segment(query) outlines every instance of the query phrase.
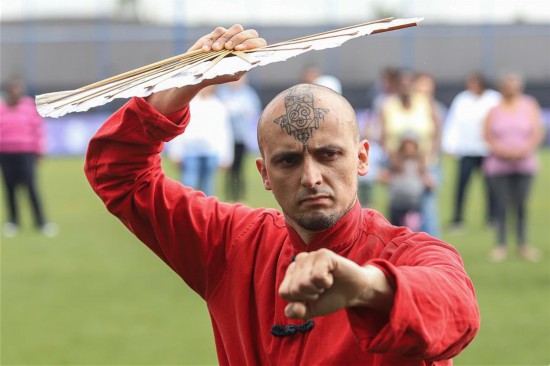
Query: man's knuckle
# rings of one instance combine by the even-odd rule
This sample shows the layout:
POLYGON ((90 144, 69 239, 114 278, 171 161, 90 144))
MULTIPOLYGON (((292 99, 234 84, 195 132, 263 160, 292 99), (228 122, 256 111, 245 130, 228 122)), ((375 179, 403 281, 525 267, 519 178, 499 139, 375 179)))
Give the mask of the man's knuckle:
POLYGON ((244 31, 244 29, 242 25, 238 23, 236 24, 235 24, 230 28, 231 30, 240 32, 244 31))
POLYGON ((322 248, 317 251, 317 252, 319 256, 324 257, 328 257, 332 255, 332 253, 329 249, 325 248, 322 248))
POLYGON ((256 30, 252 28, 252 29, 247 30, 247 32, 249 32, 251 36, 256 37, 258 37, 259 34, 258 34, 257 30, 256 30))
POLYGON ((295 260, 294 263, 296 263, 298 261, 302 261, 306 258, 308 257, 308 253, 304 252, 302 252, 300 253, 295 256, 295 260))

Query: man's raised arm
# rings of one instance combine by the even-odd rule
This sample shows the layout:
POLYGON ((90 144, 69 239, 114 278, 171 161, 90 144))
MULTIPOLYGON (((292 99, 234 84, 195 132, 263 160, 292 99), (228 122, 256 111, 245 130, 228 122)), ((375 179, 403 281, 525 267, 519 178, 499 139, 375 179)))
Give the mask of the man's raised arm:
MULTIPOLYGON (((227 205, 166 177, 161 164, 161 155, 164 143, 183 133, 190 119, 188 104, 201 89, 207 86, 237 80, 242 74, 218 77, 193 86, 188 86, 157 93, 146 99, 135 97, 109 118, 90 141, 86 157, 85 172, 91 186, 105 204, 108 210, 122 221, 124 225, 152 250, 204 298, 208 297, 211 288, 221 276, 226 264, 226 257, 230 247, 231 235, 243 225, 244 219, 252 210, 239 205, 227 205)), ((191 49, 215 50, 221 47, 239 49, 248 49, 265 45, 265 41, 259 38, 254 30, 243 30, 239 24, 228 29, 218 28, 211 33, 199 39, 191 49)))

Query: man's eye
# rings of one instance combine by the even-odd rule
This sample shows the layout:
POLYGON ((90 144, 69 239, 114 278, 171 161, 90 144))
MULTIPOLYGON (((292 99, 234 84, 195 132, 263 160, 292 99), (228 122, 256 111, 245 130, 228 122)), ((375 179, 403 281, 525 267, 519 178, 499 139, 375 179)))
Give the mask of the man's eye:
POLYGON ((336 158, 338 154, 337 152, 333 151, 324 151, 323 153, 322 151, 321 158, 322 158, 326 160, 332 160, 336 158))
POLYGON ((294 165, 298 162, 298 158, 297 157, 289 156, 287 157, 283 157, 278 160, 278 163, 283 166, 290 166, 294 165))

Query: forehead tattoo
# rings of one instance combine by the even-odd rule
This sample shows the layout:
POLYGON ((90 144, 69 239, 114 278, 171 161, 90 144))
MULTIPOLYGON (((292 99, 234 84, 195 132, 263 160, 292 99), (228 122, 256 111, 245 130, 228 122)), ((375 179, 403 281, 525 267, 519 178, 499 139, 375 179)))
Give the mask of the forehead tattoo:
POLYGON ((315 108, 314 101, 314 95, 310 87, 299 87, 291 88, 285 96, 285 103, 286 113, 274 120, 278 125, 290 135, 300 142, 305 145, 310 138, 314 130, 319 128, 320 121, 324 121, 324 116, 330 111, 327 109, 319 108, 315 108))

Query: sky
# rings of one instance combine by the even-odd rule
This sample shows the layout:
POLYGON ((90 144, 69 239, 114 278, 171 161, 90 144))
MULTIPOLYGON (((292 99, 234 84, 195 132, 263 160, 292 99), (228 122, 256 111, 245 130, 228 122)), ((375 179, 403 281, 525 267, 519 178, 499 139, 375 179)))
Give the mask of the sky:
POLYGON ((1 0, 0 5, 0 15, 2 20, 15 20, 45 18, 71 18, 104 16, 111 17, 130 17, 133 12, 131 4, 135 4, 134 13, 142 21, 157 23, 165 23, 182 22, 189 25, 205 25, 234 23, 271 25, 286 24, 343 24, 363 22, 387 16, 406 17, 424 17, 429 23, 459 23, 463 24, 482 23, 511 23, 519 21, 525 22, 550 23, 550 0, 362 0, 281 0, 277 1, 259 0, 1 0))

